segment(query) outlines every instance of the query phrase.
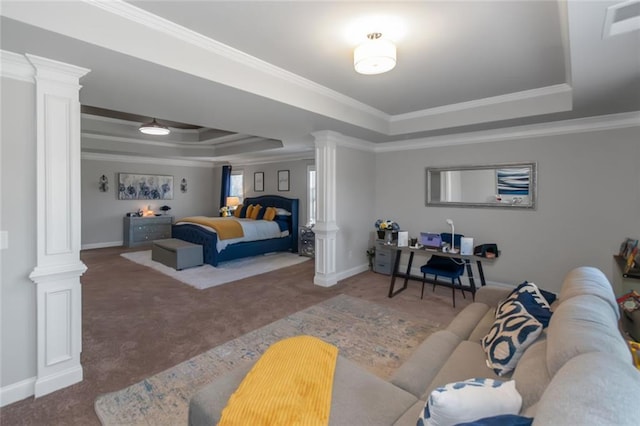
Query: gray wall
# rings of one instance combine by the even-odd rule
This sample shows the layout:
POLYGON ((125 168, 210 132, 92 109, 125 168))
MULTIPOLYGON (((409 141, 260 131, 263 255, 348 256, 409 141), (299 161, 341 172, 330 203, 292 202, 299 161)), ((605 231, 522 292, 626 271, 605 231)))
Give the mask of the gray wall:
POLYGON ((36 298, 35 285, 28 277, 36 263, 36 138, 34 122, 35 104, 35 85, 4 78, 2 80, 1 102, 3 106, 1 113, 1 195, 2 199, 0 216, 1 220, 0 228, 8 232, 8 249, 0 251, 1 261, 0 302, 1 306, 0 385, 5 386, 36 376, 36 298))
POLYGON ((337 207, 336 220, 339 229, 336 239, 336 269, 339 273, 359 268, 363 270, 368 268, 368 261, 366 255, 366 249, 372 244, 375 219, 372 207, 374 203, 376 190, 375 186, 375 170, 376 156, 372 153, 339 146, 336 153, 336 177, 337 181, 336 196, 336 203, 337 207))
POLYGON ((567 271, 577 266, 589 265, 601 268, 612 282, 618 272, 612 257, 625 237, 640 237, 640 170, 639 127, 631 128, 468 145, 377 154, 375 179, 376 185, 375 210, 378 216, 397 220, 403 229, 416 236, 420 231, 442 232, 449 229, 445 222, 448 217, 454 221, 456 231, 474 238, 474 243, 495 242, 503 252, 495 264, 484 267, 488 281, 516 284, 524 280, 533 281, 544 288, 558 290, 567 271), (498 163, 535 160, 538 164, 538 208, 533 211, 513 211, 497 209, 425 207, 425 166, 439 166, 498 163))
MULTIPOLYGON (((299 224, 304 225, 307 221, 307 165, 314 165, 314 159, 300 160, 281 162, 260 164, 244 165, 232 165, 232 171, 243 171, 243 177, 244 193, 245 197, 253 197, 265 195, 277 195, 289 198, 298 198, 300 207, 299 224), (290 170, 290 191, 277 191, 277 174, 278 170, 290 170), (254 192, 254 172, 264 172, 264 192, 254 192)), ((219 203, 221 168, 217 167, 215 170, 216 187, 215 192, 215 200, 216 207, 219 203)))
POLYGON ((219 185, 219 177, 214 177, 214 166, 205 167, 165 165, 112 161, 82 159, 82 247, 88 248, 104 245, 123 243, 123 218, 126 213, 146 208, 149 204, 152 210, 159 212, 158 208, 165 204, 171 207, 169 214, 177 218, 194 215, 217 215, 218 201, 214 196, 214 188, 219 185), (119 172, 128 173, 170 175, 174 177, 174 196, 172 200, 117 200, 118 176, 119 172), (104 174, 109 180, 109 192, 99 192, 99 177, 104 174), (180 183, 183 178, 187 179, 187 193, 180 192, 180 183))

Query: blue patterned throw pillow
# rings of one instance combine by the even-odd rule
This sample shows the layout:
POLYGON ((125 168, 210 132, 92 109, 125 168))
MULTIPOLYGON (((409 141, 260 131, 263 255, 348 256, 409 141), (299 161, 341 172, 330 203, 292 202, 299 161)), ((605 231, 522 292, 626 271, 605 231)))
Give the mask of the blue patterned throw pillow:
POLYGON ((497 317, 487 335, 482 339, 481 344, 487 355, 487 364, 497 375, 501 376, 512 371, 526 348, 538 338, 543 328, 541 323, 525 309, 523 305, 517 300, 509 300, 500 305, 501 315, 497 317))
POLYGON ((477 420, 488 417, 506 414, 516 414, 521 410, 522 399, 515 387, 515 381, 502 381, 485 378, 476 378, 448 384, 432 391, 417 422, 417 426, 447 426, 477 420))
POLYGON ((505 305, 509 305, 511 301, 516 300, 520 302, 528 312, 538 320, 542 324, 544 329, 548 326, 552 313, 549 304, 539 288, 533 283, 524 282, 511 292, 507 298, 498 305, 496 312, 496 318, 503 315, 505 309, 505 305))

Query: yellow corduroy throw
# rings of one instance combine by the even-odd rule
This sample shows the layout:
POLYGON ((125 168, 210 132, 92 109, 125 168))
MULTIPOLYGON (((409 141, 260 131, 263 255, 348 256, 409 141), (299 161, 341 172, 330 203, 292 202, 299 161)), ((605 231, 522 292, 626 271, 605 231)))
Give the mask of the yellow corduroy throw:
POLYGON ((187 217, 179 220, 178 222, 189 222, 207 226, 213 228, 218 235, 218 239, 222 240, 234 238, 239 238, 244 236, 243 230, 241 224, 236 220, 228 218, 197 216, 187 217))
POLYGON ((297 336, 282 340, 269 347, 249 372, 231 397, 223 411, 218 426, 265 426, 284 425, 288 426, 299 425, 312 426, 327 425, 329 420, 334 375, 338 351, 336 347, 312 336, 297 336))

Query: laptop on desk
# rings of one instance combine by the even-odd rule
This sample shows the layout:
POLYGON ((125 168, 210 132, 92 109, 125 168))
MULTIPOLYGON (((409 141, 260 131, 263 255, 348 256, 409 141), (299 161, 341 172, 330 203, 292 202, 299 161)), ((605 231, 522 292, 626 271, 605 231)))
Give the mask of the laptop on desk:
POLYGON ((442 241, 439 233, 421 232, 420 235, 420 244, 427 248, 436 249, 440 249, 442 241))

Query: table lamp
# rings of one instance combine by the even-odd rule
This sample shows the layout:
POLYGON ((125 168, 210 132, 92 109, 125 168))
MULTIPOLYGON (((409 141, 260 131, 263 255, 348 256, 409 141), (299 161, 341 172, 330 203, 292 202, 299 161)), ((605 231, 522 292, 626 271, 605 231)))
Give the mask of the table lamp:
POLYGON ((451 219, 447 219, 446 221, 451 227, 451 232, 452 236, 451 243, 451 247, 449 251, 451 253, 455 253, 459 252, 455 249, 455 237, 454 224, 452 220, 451 219))

